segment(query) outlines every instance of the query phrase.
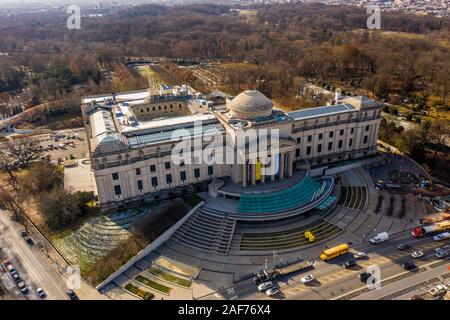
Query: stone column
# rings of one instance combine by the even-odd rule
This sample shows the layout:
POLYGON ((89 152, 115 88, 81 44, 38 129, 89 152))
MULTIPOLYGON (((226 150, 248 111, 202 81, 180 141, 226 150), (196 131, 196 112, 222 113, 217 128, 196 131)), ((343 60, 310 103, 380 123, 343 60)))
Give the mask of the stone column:
POLYGON ((255 185, 256 183, 256 164, 249 164, 251 168, 251 181, 252 185, 255 185))
POLYGON ((280 179, 283 179, 284 177, 284 169, 285 159, 285 155, 284 153, 280 153, 280 169, 279 167, 280 173, 280 179))
POLYGON ((288 170, 288 174, 290 178, 293 174, 293 163, 294 155, 294 151, 290 151, 288 155, 289 159, 288 157, 288 166, 289 164, 288 170))
POLYGON ((243 176, 242 177, 242 183, 243 187, 246 187, 247 180, 247 176, 246 163, 242 164, 243 171, 242 172, 243 176))

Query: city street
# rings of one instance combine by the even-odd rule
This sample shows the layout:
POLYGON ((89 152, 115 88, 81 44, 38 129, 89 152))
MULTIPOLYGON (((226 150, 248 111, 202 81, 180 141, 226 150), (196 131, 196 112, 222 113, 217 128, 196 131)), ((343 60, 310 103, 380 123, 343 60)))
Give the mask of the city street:
MULTIPOLYGON (((35 290, 40 287, 45 291, 47 295, 46 299, 57 300, 68 299, 66 292, 68 288, 66 281, 70 275, 67 271, 67 267, 60 262, 56 263, 46 256, 40 249, 38 244, 31 246, 25 242, 20 235, 20 231, 24 228, 10 219, 10 212, 0 210, 0 261, 9 260, 14 265, 22 279, 24 279, 29 288, 29 294, 22 295, 9 274, 0 272, 0 279, 11 299, 40 299, 35 290)), ((107 299, 107 297, 101 294, 94 288, 81 280, 81 288, 75 291, 80 299, 107 299)))
POLYGON ((268 297, 263 293, 257 292, 257 286, 250 282, 244 283, 228 290, 227 295, 233 296, 237 299, 332 299, 379 299, 418 284, 424 281, 438 277, 441 281, 449 277, 450 273, 449 267, 450 261, 448 257, 444 260, 437 259, 434 255, 435 248, 439 247, 450 248, 449 243, 433 241, 431 237, 416 239, 411 237, 407 231, 393 237, 385 243, 374 246, 369 244, 364 244, 353 248, 367 253, 368 257, 358 260, 358 265, 347 270, 341 265, 352 257, 350 253, 327 262, 318 261, 314 269, 305 270, 293 276, 281 278, 276 282, 281 292, 280 296, 268 297), (359 280, 358 275, 371 265, 375 265, 381 268, 381 289, 369 291, 364 284, 359 280), (395 247, 400 243, 408 243, 411 247, 424 251, 424 256, 418 259, 411 259, 410 250, 400 251, 395 247), (413 260, 419 268, 419 272, 404 271, 402 263, 413 260), (299 279, 307 274, 313 274, 316 280, 307 285, 301 283, 299 279))

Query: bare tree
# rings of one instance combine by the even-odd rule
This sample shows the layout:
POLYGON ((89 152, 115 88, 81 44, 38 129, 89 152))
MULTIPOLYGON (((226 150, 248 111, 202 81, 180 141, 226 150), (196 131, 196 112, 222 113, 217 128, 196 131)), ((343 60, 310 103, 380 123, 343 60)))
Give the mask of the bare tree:
POLYGON ((5 172, 9 175, 10 179, 10 183, 14 190, 17 190, 17 180, 13 173, 14 169, 13 161, 10 155, 4 151, 0 150, 0 171, 4 171, 5 172))
POLYGON ((20 166, 26 166, 32 161, 38 159, 40 155, 39 146, 39 140, 30 138, 26 138, 14 140, 10 140, 9 145, 9 151, 12 158, 17 161, 20 166))
POLYGON ((434 154, 433 158, 436 159, 437 154, 440 147, 445 144, 445 143, 450 136, 450 129, 449 122, 443 119, 438 119, 433 121, 432 122, 431 126, 428 131, 427 138, 432 142, 435 144, 434 148, 434 154))

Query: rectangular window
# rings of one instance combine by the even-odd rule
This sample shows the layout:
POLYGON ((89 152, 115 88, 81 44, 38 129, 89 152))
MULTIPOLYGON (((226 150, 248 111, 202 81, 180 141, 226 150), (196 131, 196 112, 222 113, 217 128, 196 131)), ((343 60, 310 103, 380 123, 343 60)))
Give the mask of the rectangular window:
POLYGON ((137 180, 138 191, 139 190, 143 190, 143 184, 142 180, 137 180))
POLYGON ((136 168, 136 174, 137 176, 141 175, 141 169, 140 168, 136 168))
POLYGON ((310 155, 311 153, 311 146, 308 146, 306 152, 307 155, 310 155))
POLYGON ((157 187, 158 185, 158 181, 157 177, 152 177, 151 179, 152 187, 157 187))
POLYGON ((368 132, 370 128, 370 127, 368 124, 365 129, 366 132, 368 132))
POLYGON ((115 180, 119 180, 119 174, 117 173, 113 173, 112 175, 112 179, 115 180))
POLYGON ((295 157, 300 157, 300 152, 301 150, 300 149, 296 149, 295 153, 295 157))
POLYGON ((150 172, 156 172, 156 165, 150 165, 150 172))
POLYGON ((194 176, 195 178, 199 178, 200 176, 200 169, 199 168, 195 168, 194 171, 194 176))
POLYGON ((340 136, 344 135, 344 129, 341 129, 340 132, 340 136))
POLYGON ((297 138, 297 144, 300 144, 301 142, 301 138, 297 138))
POLYGON ((333 136, 334 132, 329 132, 329 138, 333 138, 333 136))
POLYGON ((171 184, 172 182, 172 174, 167 174, 166 177, 166 182, 167 184, 171 184))
POLYGON ((338 145, 339 150, 341 147, 342 149, 343 144, 343 140, 339 140, 338 145))
POLYGON ((185 171, 181 171, 180 174, 180 180, 184 182, 186 179, 186 172, 185 171))
POLYGON ((354 128, 351 128, 351 134, 355 133, 354 132, 354 128))
POLYGON ((322 140, 323 139, 323 135, 324 134, 320 133, 318 138, 320 139, 318 140, 322 140))
POLYGON ((364 136, 364 142, 362 143, 366 144, 368 141, 368 136, 364 136))
POLYGON ((309 139, 306 141, 311 142, 312 140, 312 135, 309 135, 307 139, 309 139))
POLYGON ((208 175, 211 176, 214 174, 214 170, 213 166, 208 166, 208 175))
POLYGON ((322 144, 318 144, 317 147, 317 151, 319 154, 322 150, 322 144))
POLYGON ((170 169, 171 167, 171 166, 170 162, 165 162, 165 169, 170 169))
POLYGON ((114 191, 115 195, 120 195, 122 194, 121 190, 121 186, 119 185, 115 185, 114 187, 114 191))
POLYGON ((349 147, 351 147, 353 142, 353 140, 351 137, 349 140, 349 147))
POLYGON ((334 143, 330 142, 328 144, 328 150, 332 150, 332 144, 334 143))

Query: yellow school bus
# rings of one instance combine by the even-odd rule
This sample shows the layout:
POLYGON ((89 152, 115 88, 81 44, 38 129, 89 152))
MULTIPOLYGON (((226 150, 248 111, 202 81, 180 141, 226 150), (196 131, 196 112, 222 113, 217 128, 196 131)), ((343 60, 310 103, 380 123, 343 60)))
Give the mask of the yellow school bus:
POLYGON ((324 261, 326 261, 337 257, 344 254, 348 253, 349 249, 348 245, 346 244, 342 244, 326 250, 320 255, 320 259, 324 261))

